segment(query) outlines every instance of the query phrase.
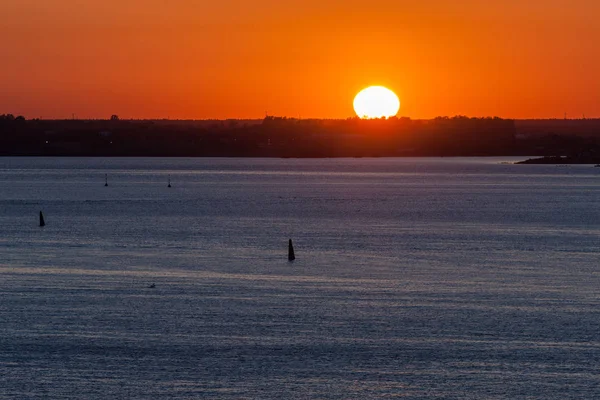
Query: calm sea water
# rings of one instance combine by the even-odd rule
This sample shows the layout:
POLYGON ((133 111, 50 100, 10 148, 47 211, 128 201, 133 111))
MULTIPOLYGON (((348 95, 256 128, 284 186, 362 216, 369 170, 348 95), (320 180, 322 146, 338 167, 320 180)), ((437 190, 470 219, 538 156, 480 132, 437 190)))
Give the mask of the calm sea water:
POLYGON ((517 165, 501 163, 512 159, 174 159, 0 158, 0 397, 8 399, 357 399, 403 397, 409 399, 591 399, 600 397, 600 168, 517 165), (297 260, 287 262, 287 239, 294 239, 297 260), (38 211, 44 210, 47 226, 38 227, 38 211), (108 173, 109 187, 104 187, 104 173, 108 173))

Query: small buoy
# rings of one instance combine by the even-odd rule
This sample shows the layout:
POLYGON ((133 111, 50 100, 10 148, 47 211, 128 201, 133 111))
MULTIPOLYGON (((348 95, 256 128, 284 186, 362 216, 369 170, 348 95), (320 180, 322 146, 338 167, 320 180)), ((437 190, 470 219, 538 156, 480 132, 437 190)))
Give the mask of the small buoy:
POLYGON ((45 222, 44 217, 42 211, 40 211, 39 214, 39 219, 40 227, 44 227, 45 226, 45 222))
POLYGON ((288 254, 288 260, 290 261, 294 261, 295 259, 295 255, 293 246, 292 241, 293 240, 289 239, 288 254))

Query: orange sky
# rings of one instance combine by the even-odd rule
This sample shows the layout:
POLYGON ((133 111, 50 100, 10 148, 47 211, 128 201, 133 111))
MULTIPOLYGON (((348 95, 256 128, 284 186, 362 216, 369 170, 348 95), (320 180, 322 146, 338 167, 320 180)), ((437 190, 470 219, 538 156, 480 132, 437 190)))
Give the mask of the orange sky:
POLYGON ((3 39, 0 61, 0 112, 47 118, 70 117, 73 112, 80 118, 107 118, 113 113, 125 118, 262 118, 266 113, 280 116, 339 118, 353 116, 352 99, 359 90, 373 84, 385 85, 397 93, 402 101, 401 115, 424 119, 441 115, 497 116, 517 118, 561 117, 600 116, 600 22, 600 0, 588 0, 236 0, 3 0, 0 35, 3 39))

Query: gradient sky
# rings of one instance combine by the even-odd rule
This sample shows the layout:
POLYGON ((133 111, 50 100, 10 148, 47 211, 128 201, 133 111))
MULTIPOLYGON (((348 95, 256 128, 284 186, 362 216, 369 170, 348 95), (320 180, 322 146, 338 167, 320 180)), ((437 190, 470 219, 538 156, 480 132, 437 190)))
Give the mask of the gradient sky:
POLYGON ((3 0, 0 35, 3 39, 0 63, 0 112, 47 118, 70 117, 73 112, 80 118, 107 118, 113 113, 125 118, 261 118, 267 113, 280 116, 342 118, 353 116, 352 99, 359 90, 369 85, 384 85, 395 91, 402 100, 400 115, 424 119, 440 115, 499 116, 513 118, 579 116, 600 117, 600 22, 600 0, 588 0, 224 0, 3 0))

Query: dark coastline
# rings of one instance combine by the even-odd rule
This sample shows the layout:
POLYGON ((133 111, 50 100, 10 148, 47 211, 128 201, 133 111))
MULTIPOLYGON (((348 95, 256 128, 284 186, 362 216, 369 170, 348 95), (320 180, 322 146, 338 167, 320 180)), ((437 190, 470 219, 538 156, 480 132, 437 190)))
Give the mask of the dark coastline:
POLYGON ((596 156, 581 157, 573 156, 568 156, 564 157, 558 156, 546 156, 544 157, 528 159, 515 164, 532 164, 553 165, 551 164, 560 165, 583 164, 589 164, 597 166, 600 166, 600 157, 596 156))
POLYGON ((583 163, 597 164, 600 160, 600 120, 532 120, 522 121, 497 118, 441 117, 429 120, 413 120, 409 118, 392 118, 385 120, 362 120, 355 118, 340 120, 326 120, 267 117, 262 120, 205 120, 195 121, 151 120, 122 120, 115 116, 107 120, 30 120, 10 115, 0 115, 0 156, 169 157, 263 157, 286 158, 379 157, 524 156, 538 156, 542 158, 523 161, 528 164, 583 163))

